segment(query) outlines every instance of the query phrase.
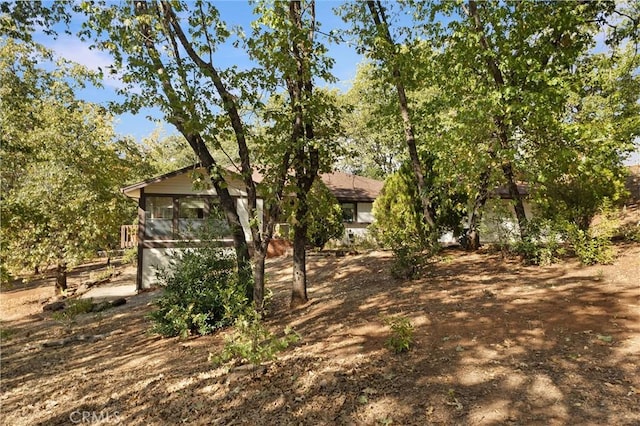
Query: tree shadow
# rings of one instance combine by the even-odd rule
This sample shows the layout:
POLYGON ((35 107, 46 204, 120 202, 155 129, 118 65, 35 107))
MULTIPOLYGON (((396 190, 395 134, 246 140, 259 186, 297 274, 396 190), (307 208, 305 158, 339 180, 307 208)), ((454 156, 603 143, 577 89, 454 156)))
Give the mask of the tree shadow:
POLYGON ((94 343, 80 343, 59 348, 29 347, 30 342, 39 342, 64 329, 42 321, 23 322, 16 338, 3 343, 3 410, 10 409, 8 421, 34 420, 30 424, 69 424, 69 416, 78 411, 117 414, 123 424, 232 424, 442 424, 638 424, 638 345, 640 317, 637 309, 640 290, 632 279, 640 274, 640 247, 632 247, 619 262, 626 262, 621 276, 620 265, 581 268, 571 263, 534 269, 490 254, 456 254, 429 265, 419 280, 397 281, 390 276, 391 256, 387 253, 312 260, 309 269, 309 303, 293 311, 288 310, 290 258, 269 262, 270 287, 274 294, 267 325, 277 332, 289 324, 303 337, 301 342, 261 368, 244 372, 233 367, 213 368, 206 355, 221 348, 224 332, 198 339, 163 339, 147 334, 146 303, 135 304, 82 324, 82 334, 116 332, 94 343), (382 318, 397 315, 409 318, 414 326, 414 347, 409 353, 393 354, 384 345, 389 333, 382 318))

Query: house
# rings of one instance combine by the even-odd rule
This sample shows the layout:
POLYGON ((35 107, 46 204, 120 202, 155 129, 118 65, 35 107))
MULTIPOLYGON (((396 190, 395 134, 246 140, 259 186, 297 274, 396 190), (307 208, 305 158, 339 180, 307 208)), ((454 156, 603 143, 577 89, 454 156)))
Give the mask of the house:
POLYGON ((336 172, 323 174, 319 177, 336 198, 342 209, 344 226, 345 226, 345 242, 352 242, 354 237, 364 237, 366 234, 366 228, 374 221, 373 212, 373 203, 380 193, 383 186, 383 182, 378 180, 336 171, 336 172))
MULTIPOLYGON (((210 184, 204 168, 194 165, 122 188, 124 195, 137 201, 138 205, 138 225, 124 225, 121 230, 121 247, 138 247, 137 289, 148 288, 157 282, 156 270, 168 266, 171 254, 196 246, 201 242, 197 240, 198 230, 219 209, 217 194, 210 184)), ((364 234, 368 225, 373 222, 372 206, 382 187, 382 182, 341 172, 335 172, 321 175, 322 180, 336 197, 342 207, 346 231, 346 238, 364 234)), ((238 173, 228 170, 225 176, 231 196, 236 199, 236 205, 247 241, 251 241, 252 237, 249 226, 247 191, 238 173)), ((231 237, 224 237, 217 240, 220 245, 230 247, 234 245, 231 237)), ((259 197, 257 201, 258 219, 262 221, 263 201, 259 197)), ((258 183, 263 179, 260 175, 254 174, 254 180, 258 183)))

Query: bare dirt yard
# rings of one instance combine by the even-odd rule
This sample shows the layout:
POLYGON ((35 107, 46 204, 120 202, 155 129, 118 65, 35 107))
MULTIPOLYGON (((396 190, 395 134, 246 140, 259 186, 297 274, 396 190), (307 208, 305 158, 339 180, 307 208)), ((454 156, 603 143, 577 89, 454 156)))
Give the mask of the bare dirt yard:
MULTIPOLYGON (((50 295, 53 285, 47 280, 2 292, 1 425, 125 424, 130 425, 196 424, 303 425, 329 424, 550 425, 640 425, 640 245, 618 245, 618 258, 614 265, 583 267, 573 260, 546 267, 523 266, 519 259, 503 259, 499 253, 445 251, 426 266, 418 280, 402 281, 390 277, 391 254, 383 252, 337 257, 312 256, 309 260, 309 303, 294 311, 288 310, 290 259, 271 260, 269 264, 269 285, 274 294, 267 325, 276 333, 291 325, 302 340, 260 368, 212 367, 207 355, 222 348, 224 331, 212 336, 179 340, 150 336, 147 316, 157 291, 128 297, 128 304, 98 313, 79 315, 73 323, 58 322, 42 311, 41 301, 50 295), (407 353, 393 354, 384 345, 391 332, 382 319, 395 314, 409 318, 415 329, 414 347, 407 353), (42 344, 67 336, 99 336, 100 340, 77 339, 64 346, 46 347, 42 344)), ((117 279, 134 280, 130 267, 117 279)))

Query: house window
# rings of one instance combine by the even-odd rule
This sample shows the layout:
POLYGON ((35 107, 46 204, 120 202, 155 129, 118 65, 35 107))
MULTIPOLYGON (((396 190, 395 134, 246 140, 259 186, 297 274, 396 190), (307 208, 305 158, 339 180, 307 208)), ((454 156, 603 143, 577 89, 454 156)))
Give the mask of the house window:
POLYGON ((184 196, 148 196, 146 200, 145 225, 145 237, 151 240, 160 240, 204 238, 203 234, 210 235, 214 239, 230 235, 229 228, 220 209, 216 199, 208 197, 184 196))
POLYGON ((204 224, 207 210, 207 204, 205 199, 192 197, 178 198, 178 232, 181 237, 195 237, 204 224))
POLYGON ((355 221, 356 215, 356 207, 355 203, 342 203, 341 205, 343 222, 351 223, 355 221))
POLYGON ((145 233, 147 237, 164 238, 171 238, 173 234, 173 225, 174 201, 172 197, 147 197, 146 202, 145 233))

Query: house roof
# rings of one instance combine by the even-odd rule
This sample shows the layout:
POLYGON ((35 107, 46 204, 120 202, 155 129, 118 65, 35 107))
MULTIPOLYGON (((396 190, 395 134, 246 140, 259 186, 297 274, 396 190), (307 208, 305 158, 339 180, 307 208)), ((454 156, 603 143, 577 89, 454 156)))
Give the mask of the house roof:
MULTIPOLYGON (((384 182, 373 179, 341 172, 334 172, 319 175, 323 182, 338 200, 344 202, 371 202, 375 200, 379 194, 384 182)), ((121 188, 121 192, 128 196, 134 196, 141 189, 150 185, 164 181, 201 168, 201 164, 195 164, 158 176, 121 188)), ((254 170, 253 177, 254 182, 259 183, 263 181, 263 176, 258 172, 254 170)), ((234 175, 239 175, 239 172, 234 168, 229 167, 227 170, 234 175)))
POLYGON ((198 163, 196 164, 190 165, 182 168, 159 176, 153 177, 143 181, 121 188, 121 192, 126 194, 132 191, 140 189, 152 184, 160 182, 168 179, 172 177, 177 176, 191 171, 195 171, 202 166, 198 163))
POLYGON ((339 201, 368 202, 373 202, 381 192, 384 182, 377 180, 337 171, 332 173, 325 173, 320 176, 323 182, 330 190, 339 201))

